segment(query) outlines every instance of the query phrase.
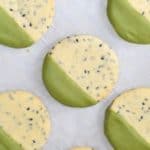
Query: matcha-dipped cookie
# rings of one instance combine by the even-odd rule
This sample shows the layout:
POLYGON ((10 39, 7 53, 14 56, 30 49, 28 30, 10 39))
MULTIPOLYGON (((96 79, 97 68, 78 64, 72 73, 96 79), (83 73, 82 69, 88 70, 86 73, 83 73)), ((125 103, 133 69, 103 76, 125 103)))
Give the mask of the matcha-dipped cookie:
POLYGON ((93 148, 89 147, 75 147, 70 150, 95 150, 93 148))
POLYGON ((119 35, 127 41, 142 44, 150 44, 150 6, 150 1, 148 0, 108 0, 108 16, 112 24, 119 35))
POLYGON ((0 44, 3 44, 12 47, 21 48, 26 47, 31 45, 35 42, 40 39, 43 34, 44 33, 45 33, 51 24, 52 22, 52 18, 54 14, 54 0, 29 0, 31 1, 23 0, 1 0, 0 3, 0 44))
POLYGON ((1 93, 0 96, 0 150, 41 150, 43 146, 47 140, 50 130, 51 130, 51 126, 49 118, 48 113, 45 107, 39 99, 39 98, 35 96, 30 93, 23 91, 11 91, 13 92, 9 92, 1 93))
POLYGON ((150 88, 139 88, 141 89, 136 89, 125 92, 115 99, 111 106, 108 109, 106 113, 105 128, 105 132, 109 140, 113 146, 115 150, 150 150, 150 98, 150 88))
POLYGON ((44 83, 50 94, 61 103, 74 107, 84 107, 88 106, 93 105, 105 98, 109 95, 116 82, 118 78, 118 60, 115 53, 104 43, 99 39, 92 36, 81 35, 77 36, 69 37, 57 43, 47 55, 46 55, 43 66, 43 77, 44 83))

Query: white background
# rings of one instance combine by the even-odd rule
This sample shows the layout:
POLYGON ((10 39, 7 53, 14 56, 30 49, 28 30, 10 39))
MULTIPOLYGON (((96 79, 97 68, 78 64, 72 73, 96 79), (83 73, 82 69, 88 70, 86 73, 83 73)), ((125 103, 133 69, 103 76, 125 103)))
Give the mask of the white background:
POLYGON ((1 92, 13 89, 21 89, 30 91, 39 96, 47 107, 51 116, 52 124, 52 132, 48 142, 43 150, 69 150, 70 147, 78 145, 86 145, 93 146, 97 150, 112 150, 104 135, 103 124, 105 110, 112 100, 115 97, 123 91, 133 88, 140 87, 150 87, 150 45, 141 45, 131 44, 121 39, 115 32, 109 22, 106 13, 106 0, 56 0, 56 12, 53 24, 49 31, 44 35, 43 39, 31 47, 24 49, 16 49, 8 48, 4 46, 0 46, 0 90, 1 92), (98 36, 115 50, 119 58, 120 66, 120 74, 118 83, 110 96, 104 101, 95 106, 83 109, 70 108, 62 105, 56 101, 49 95, 44 86, 41 77, 41 70, 44 56, 57 41, 69 35, 73 35, 76 34, 89 34, 98 36))

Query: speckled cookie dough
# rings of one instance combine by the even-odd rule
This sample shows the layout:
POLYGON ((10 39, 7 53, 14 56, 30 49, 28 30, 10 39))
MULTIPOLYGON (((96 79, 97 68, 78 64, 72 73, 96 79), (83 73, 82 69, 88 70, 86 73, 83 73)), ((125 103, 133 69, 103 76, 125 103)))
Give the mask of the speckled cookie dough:
MULTIPOLYGON (((30 93, 23 91, 11 91, 13 92, 9 92, 1 93, 0 96, 0 135, 1 137, 1 129, 17 143, 23 148, 17 149, 15 150, 41 150, 46 141, 47 141, 50 130, 51 127, 48 113, 45 107, 42 103, 39 98, 30 93)), ((7 144, 4 143, 4 148, 7 144)), ((9 141, 5 141, 6 143, 9 141)))
POLYGON ((150 131, 149 133, 150 127, 150 89, 148 88, 139 88, 141 89, 136 89, 128 91, 122 94, 118 97, 115 100, 110 107, 107 112, 106 123, 106 132, 110 140, 114 146, 118 149, 125 149, 130 150, 128 149, 146 150, 150 149, 150 131), (123 144, 124 140, 129 144, 123 144), (112 133, 116 132, 116 134, 115 135, 112 133), (118 139, 117 137, 116 135, 118 135, 118 139), (130 141, 129 143, 127 142, 130 141))
MULTIPOLYGON (((15 34, 19 34, 20 38, 26 36, 26 38, 30 38, 31 41, 28 41, 28 44, 31 44, 31 42, 35 42, 41 38, 44 33, 48 30, 52 23, 52 21, 54 14, 54 0, 29 0, 31 1, 23 0, 1 0, 0 3, 0 20, 3 20, 7 26, 10 26, 18 28, 13 30, 17 32, 18 31, 20 32, 15 34), (3 18, 4 16, 5 14, 5 18, 3 18), (2 16, 1 14, 2 12, 2 16)), ((0 27, 5 29, 5 25, 4 27, 2 21, 0 24, 0 27)), ((12 34, 11 31, 7 30, 9 31, 5 34, 12 34)), ((1 43, 4 42, 3 39, 0 38, 1 43)), ((8 43, 9 45, 12 43, 8 43)), ((20 40, 22 39, 17 39, 20 40)), ((22 41, 21 42, 24 44, 22 41)), ((0 33, 1 35, 1 31, 0 33)))

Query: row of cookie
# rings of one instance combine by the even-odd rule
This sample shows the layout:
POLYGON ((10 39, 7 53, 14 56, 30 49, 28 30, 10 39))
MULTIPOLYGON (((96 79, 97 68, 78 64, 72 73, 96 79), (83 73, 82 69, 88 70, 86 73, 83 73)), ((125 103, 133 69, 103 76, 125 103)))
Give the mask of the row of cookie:
MULTIPOLYGON (((28 1, 24 0, 19 1, 15 0, 14 1, 10 0, 0 0, 0 21, 1 19, 0 26, 0 43, 11 47, 20 48, 26 47, 31 45, 40 39, 44 33, 48 30, 51 25, 54 14, 54 0, 41 0, 37 1, 33 0, 28 1)), ((126 40, 131 42, 143 44, 150 44, 150 9, 149 7, 150 1, 146 0, 141 1, 137 0, 108 0, 108 5, 107 10, 110 21, 119 35, 126 40)))

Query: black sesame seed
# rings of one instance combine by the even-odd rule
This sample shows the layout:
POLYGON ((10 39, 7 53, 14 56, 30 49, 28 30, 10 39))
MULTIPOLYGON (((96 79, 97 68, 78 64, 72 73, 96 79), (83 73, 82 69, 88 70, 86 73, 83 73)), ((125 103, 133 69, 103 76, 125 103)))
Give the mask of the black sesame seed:
POLYGON ((103 56, 102 55, 101 60, 104 60, 106 58, 103 56))
POLYGON ((11 8, 8 10, 13 11, 13 9, 11 8))
POLYGON ((84 70, 85 75, 87 72, 87 70, 84 70))
POLYGON ((97 91, 99 88, 99 86, 97 86, 96 89, 97 91))
POLYGON ((144 101, 142 104, 143 105, 145 105, 144 101))
POLYGON ((76 42, 79 42, 79 39, 76 39, 76 42))
POLYGON ((55 49, 55 46, 53 46, 52 49, 55 49))
POLYGON ((103 45, 104 44, 100 44, 99 47, 102 47, 103 45))
POLYGON ((31 141, 34 143, 36 143, 36 141, 34 140, 31 141))
POLYGON ((143 116, 141 116, 140 119, 143 119, 143 116))
POLYGON ((29 111, 30 109, 30 107, 29 107, 25 110, 29 111))
POLYGON ((122 107, 120 106, 117 108, 122 109, 122 107))
POLYGON ((87 86, 86 88, 88 91, 89 87, 89 86, 87 86))
POLYGON ((84 70, 84 72, 85 74, 89 74, 91 72, 88 70, 84 70))
POLYGON ((143 99, 146 101, 148 101, 148 98, 143 99))
POLYGON ((49 51, 49 55, 52 55, 54 53, 50 52, 49 51))
POLYGON ((141 14, 143 16, 145 14, 144 10, 141 14))
POLYGON ((26 15, 27 14, 22 14, 22 17, 25 17, 26 15))
POLYGON ((86 56, 83 60, 83 61, 87 61, 87 60, 86 56))
POLYGON ((32 27, 32 23, 29 23, 29 26, 32 27))
POLYGON ((34 118, 29 118, 29 121, 32 121, 33 119, 34 118))

